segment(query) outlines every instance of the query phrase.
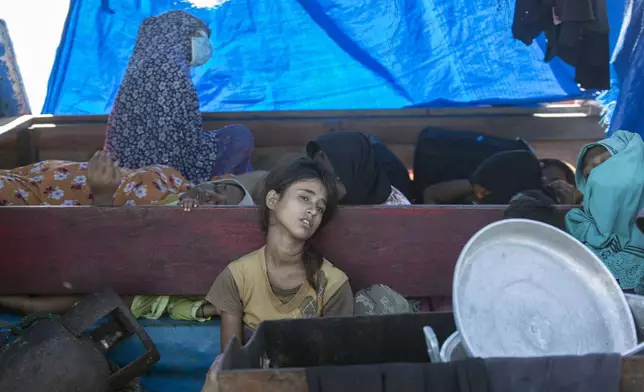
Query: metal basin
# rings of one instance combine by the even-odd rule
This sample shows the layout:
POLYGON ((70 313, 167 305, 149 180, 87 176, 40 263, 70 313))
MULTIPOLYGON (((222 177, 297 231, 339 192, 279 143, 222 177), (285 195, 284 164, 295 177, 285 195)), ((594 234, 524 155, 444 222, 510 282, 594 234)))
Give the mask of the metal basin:
POLYGON ((597 256, 573 237, 551 226, 538 222, 519 219, 510 219, 490 224, 474 235, 462 250, 455 269, 453 289, 454 314, 464 349, 470 357, 523 357, 565 355, 581 355, 600 352, 626 352, 637 345, 635 324, 623 293, 615 279, 597 256))

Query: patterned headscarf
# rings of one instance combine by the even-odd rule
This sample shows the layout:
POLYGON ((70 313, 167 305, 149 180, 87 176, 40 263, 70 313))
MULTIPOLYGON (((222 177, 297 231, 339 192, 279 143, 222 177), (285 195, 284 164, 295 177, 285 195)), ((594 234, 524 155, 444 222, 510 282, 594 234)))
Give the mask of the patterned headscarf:
POLYGON ((154 164, 168 165, 178 170, 191 181, 201 181, 210 179, 218 149, 218 137, 215 132, 201 132, 202 121, 197 93, 190 76, 191 38, 200 30, 211 33, 202 21, 184 11, 171 11, 144 20, 140 27, 135 47, 108 121, 105 148, 124 168, 138 168, 154 164))

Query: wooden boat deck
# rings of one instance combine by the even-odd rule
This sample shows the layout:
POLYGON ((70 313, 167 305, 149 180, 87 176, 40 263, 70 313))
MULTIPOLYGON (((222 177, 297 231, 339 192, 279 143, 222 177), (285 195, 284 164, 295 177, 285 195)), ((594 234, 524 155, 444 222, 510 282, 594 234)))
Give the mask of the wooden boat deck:
MULTIPOLYGON (((258 227, 258 213, 256 208, 234 207, 206 207, 190 212, 171 207, 102 208, 86 207, 2 207, 0 211, 0 236, 3 250, 0 262, 0 294, 84 294, 111 287, 121 294, 169 294, 204 295, 217 275, 233 260, 263 245, 263 236, 258 227)), ((327 258, 348 274, 354 290, 378 283, 387 284, 409 297, 450 297, 453 269, 461 249, 476 231, 488 224, 502 218, 504 207, 458 206, 375 207, 342 207, 333 222, 321 232, 318 241, 320 249, 327 258)))
MULTIPOLYGON (((121 294, 170 294, 203 295, 220 271, 231 261, 263 245, 255 208, 229 207, 204 208, 188 213, 173 207, 101 208, 85 207, 2 207, 0 211, 0 294, 83 294, 111 287, 121 294)), ((405 295, 424 299, 424 310, 449 309, 453 270, 460 250, 474 233, 487 224, 502 218, 504 206, 438 206, 384 207, 341 207, 336 220, 316 239, 324 255, 348 274, 354 290, 376 283, 387 284, 405 295)), ((255 166, 260 169, 269 167, 282 154, 302 151, 305 143, 318 135, 341 129, 352 129, 376 134, 411 168, 414 144, 420 131, 428 126, 477 131, 494 136, 523 137, 534 146, 540 156, 574 162, 581 145, 604 137, 597 114, 589 109, 586 117, 539 117, 535 114, 565 114, 567 110, 504 108, 479 108, 475 109, 415 109, 392 111, 276 112, 264 113, 220 113, 204 115, 204 129, 215 129, 231 123, 242 123, 250 128, 256 139, 255 166)), ((0 127, 0 168, 11 168, 46 159, 86 161, 103 144, 106 116, 24 116, 0 127)), ((162 354, 162 360, 145 380, 149 390, 199 390, 209 362, 218 352, 219 321, 200 324, 161 320, 143 322, 162 354)), ((221 373, 228 387, 222 390, 306 391, 303 369, 283 371, 256 371, 237 377, 235 371, 221 373)), ((644 359, 626 359, 622 368, 622 392, 644 391, 644 359)), ((116 354, 119 364, 137 354, 136 348, 130 345, 116 354)))
MULTIPOLYGON (((469 130, 489 135, 510 138, 521 137, 531 143, 541 158, 558 158, 574 164, 580 148, 586 143, 603 138, 603 130, 599 123, 599 114, 597 108, 590 106, 551 108, 480 107, 476 108, 321 111, 290 111, 278 112, 204 113, 204 129, 210 130, 236 123, 246 125, 254 135, 256 145, 253 162, 257 169, 269 169, 281 155, 302 151, 307 142, 322 134, 344 129, 361 131, 375 135, 391 148, 408 167, 412 167, 414 148, 419 132, 429 126, 453 130, 469 130)), ((0 168, 12 168, 47 159, 87 161, 95 151, 103 147, 107 115, 89 116, 23 116, 10 123, 0 127, 0 168)))

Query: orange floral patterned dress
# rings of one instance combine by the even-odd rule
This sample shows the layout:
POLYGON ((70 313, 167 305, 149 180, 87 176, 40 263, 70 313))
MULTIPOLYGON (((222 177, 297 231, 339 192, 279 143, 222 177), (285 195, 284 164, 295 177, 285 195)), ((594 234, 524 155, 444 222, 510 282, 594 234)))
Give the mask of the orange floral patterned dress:
MULTIPOLYGON (((19 205, 54 205, 59 206, 92 205, 92 196, 87 181, 88 163, 49 160, 10 170, 0 170, 0 206, 19 205)), ((121 169, 122 180, 114 196, 114 206, 125 206, 163 204, 166 199, 176 199, 177 195, 190 189, 192 185, 176 170, 170 167, 162 165, 154 165, 135 170, 121 169)))

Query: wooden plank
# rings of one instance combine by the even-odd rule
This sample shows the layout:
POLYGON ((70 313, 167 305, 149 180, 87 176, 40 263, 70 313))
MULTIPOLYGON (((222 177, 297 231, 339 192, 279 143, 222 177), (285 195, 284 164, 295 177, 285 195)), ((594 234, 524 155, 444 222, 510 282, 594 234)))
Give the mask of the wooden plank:
MULTIPOLYGON (((581 147, 593 140, 576 140, 574 141, 540 141, 531 143, 540 158, 557 158, 574 165, 581 147)), ((306 151, 302 144, 301 146, 255 147, 252 156, 253 167, 258 170, 270 170, 281 159, 288 154, 302 154, 306 151)), ((102 141, 90 147, 75 150, 73 141, 68 147, 61 146, 54 149, 39 149, 39 160, 65 160, 83 162, 89 160, 96 150, 102 148, 102 141)), ((393 151, 408 169, 413 168, 415 145, 409 144, 388 144, 389 148, 393 151)), ((12 168, 16 166, 14 157, 10 166, 4 168, 12 168)), ((7 153, 13 152, 16 148, 8 148, 7 153)), ((0 155, 0 161, 4 158, 3 151, 0 155)))
MULTIPOLYGON (((233 260, 263 245, 263 234, 258 230, 256 208, 230 207, 204 208, 188 213, 178 208, 162 207, 107 208, 3 207, 0 211, 0 235, 3 253, 0 259, 0 294, 43 294, 88 293, 111 287, 121 294, 171 294, 204 295, 217 275, 233 260)), ((387 284, 405 295, 417 297, 450 296, 453 270, 460 251, 466 242, 477 230, 502 217, 504 207, 444 206, 378 207, 341 207, 338 215, 319 237, 319 246, 324 255, 347 273, 355 290, 376 283, 387 284)))
MULTIPOLYGON (((458 116, 509 115, 531 115, 536 113, 561 114, 581 113, 591 116, 599 115, 600 110, 593 105, 579 105, 581 106, 567 105, 556 107, 545 106, 535 107, 489 106, 445 108, 412 108, 390 109, 352 110, 313 110, 291 111, 265 111, 243 112, 203 112, 203 118, 205 122, 210 120, 221 121, 275 120, 284 119, 325 119, 347 117, 355 118, 396 117, 412 117, 433 115, 438 116, 458 116)), ((47 123, 52 121, 57 124, 69 122, 106 122, 108 115, 74 115, 58 116, 42 115, 40 116, 33 116, 35 123, 47 123)))
MULTIPOLYGON (((598 124, 599 117, 567 118, 541 118, 530 115, 502 116, 430 116, 409 117, 375 117, 317 118, 237 119, 209 121, 204 122, 204 129, 210 130, 220 128, 232 123, 240 123, 247 126, 253 132, 258 146, 284 146, 301 145, 321 134, 343 129, 355 130, 376 135, 386 143, 414 144, 420 131, 428 127, 436 127, 457 130, 469 130, 500 137, 521 137, 527 140, 556 140, 599 139, 603 137, 603 128, 598 124)), ((74 142, 89 143, 81 138, 90 138, 93 145, 102 145, 105 136, 105 122, 97 121, 59 122, 59 118, 52 118, 52 123, 36 123, 31 127, 42 135, 41 148, 55 147, 55 143, 67 145, 74 142)))
MULTIPOLYGON (((320 135, 340 129, 352 129, 376 135, 387 145, 408 146, 412 149, 410 153, 399 155, 405 164, 411 167, 414 146, 421 130, 430 126, 456 130, 468 129, 486 134, 511 138, 523 137, 535 144, 552 143, 561 143, 558 152, 567 161, 578 153, 578 146, 601 138, 604 133, 594 119, 581 118, 563 119, 541 119, 529 117, 514 118, 510 117, 478 118, 478 117, 465 118, 385 119, 374 120, 364 119, 331 121, 303 120, 250 121, 244 123, 254 135, 256 148, 278 148, 303 149, 307 142, 320 135), (580 129, 585 132, 585 136, 579 140, 580 129), (577 139, 568 139, 571 131, 577 139)), ((42 124, 32 125, 33 143, 37 148, 37 153, 31 154, 56 159, 75 159, 78 155, 89 156, 95 151, 102 148, 105 138, 105 124, 86 123, 57 125, 53 128, 42 124), (73 152, 74 154, 55 155, 63 151, 73 152)), ((205 129, 215 129, 223 127, 230 122, 210 122, 203 125, 205 129)))
POLYGON ((560 140, 598 138, 603 137, 603 131, 598 122, 598 118, 591 117, 577 118, 539 118, 531 116, 486 116, 450 117, 439 117, 388 119, 342 119, 337 128, 355 130, 370 133, 378 137, 385 143, 415 144, 420 131, 428 127, 433 127, 451 130, 465 130, 483 133, 492 136, 507 138, 513 138, 520 137, 528 141, 537 140, 560 140))
MULTIPOLYGON (((256 152, 252 158, 259 169, 270 169, 279 157, 280 151, 292 152, 302 151, 307 142, 323 134, 341 129, 351 129, 374 134, 393 149, 406 166, 411 167, 413 163, 413 151, 419 132, 423 129, 430 126, 456 130, 471 130, 491 135, 510 138, 522 137, 532 143, 540 156, 554 157, 574 163, 580 147, 589 142, 603 138, 604 134, 596 116, 574 118, 546 118, 534 117, 535 113, 555 114, 565 109, 531 108, 463 108, 459 109, 416 109, 357 111, 266 112, 224 113, 204 113, 204 130, 216 129, 232 123, 241 123, 249 127, 255 138, 256 152)), ((11 126, 12 132, 0 139, 0 151, 19 150, 18 157, 13 159, 5 154, 0 163, 2 167, 13 167, 34 162, 39 159, 84 160, 103 147, 107 116, 24 116, 19 127, 29 126, 30 134, 20 133, 20 148, 17 141, 7 137, 16 133, 16 126, 11 126)), ((589 111, 587 107, 573 109, 589 111)))
POLYGON ((12 169, 18 166, 17 161, 18 163, 18 155, 16 151, 17 149, 15 146, 18 144, 14 143, 7 149, 0 147, 0 170, 3 169, 7 170, 8 169, 12 169))
POLYGON ((10 123, 19 118, 20 116, 16 117, 0 117, 0 127, 10 123))
POLYGON ((25 115, 16 118, 11 121, 0 126, 0 140, 7 135, 14 134, 19 132, 24 129, 28 128, 33 122, 33 116, 29 115, 25 115))
POLYGON ((600 137, 596 139, 568 140, 564 141, 558 141, 554 142, 550 141, 531 141, 530 145, 534 148, 535 152, 539 158, 553 158, 562 160, 574 166, 576 166, 578 155, 582 148, 587 144, 601 139, 600 137))
POLYGON ((240 371, 230 371, 222 372, 218 375, 219 383, 219 392, 307 392, 308 388, 305 369, 297 368, 299 369, 254 370, 240 371))
POLYGON ((33 116, 29 115, 14 118, 10 121, 4 122, 0 127, 0 168, 5 169, 13 168, 36 158, 36 150, 28 130, 33 120, 33 116))
MULTIPOLYGON (((221 372, 219 376, 221 392, 234 392, 238 391, 253 392, 276 392, 280 391, 291 392, 307 392, 308 389, 305 369, 299 368, 291 369, 252 370, 246 371, 231 371, 221 372)), ((619 390, 621 392, 644 392, 644 358, 638 357, 626 357, 622 361, 619 390)))

